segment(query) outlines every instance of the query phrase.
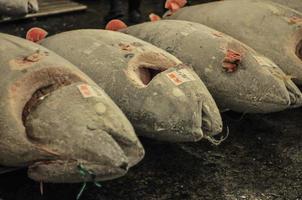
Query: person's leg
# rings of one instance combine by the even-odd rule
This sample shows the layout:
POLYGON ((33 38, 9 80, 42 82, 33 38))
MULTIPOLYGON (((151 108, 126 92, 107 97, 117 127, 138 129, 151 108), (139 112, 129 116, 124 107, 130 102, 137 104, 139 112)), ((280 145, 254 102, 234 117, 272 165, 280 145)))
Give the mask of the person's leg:
POLYGON ((129 20, 132 22, 137 23, 141 22, 142 19, 140 10, 141 0, 128 0, 129 4, 129 20))
POLYGON ((123 6, 123 1, 121 0, 109 0, 110 4, 110 9, 108 13, 105 17, 104 19, 106 23, 107 22, 113 19, 120 19, 124 17, 123 6))

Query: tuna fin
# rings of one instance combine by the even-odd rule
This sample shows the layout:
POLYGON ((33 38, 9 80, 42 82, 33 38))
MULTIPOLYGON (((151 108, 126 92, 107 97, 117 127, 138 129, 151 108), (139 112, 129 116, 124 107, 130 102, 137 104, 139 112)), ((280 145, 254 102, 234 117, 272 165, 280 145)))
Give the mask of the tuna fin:
POLYGON ((151 22, 161 20, 161 17, 153 13, 149 14, 149 17, 150 21, 153 21, 151 22))
POLYGON ((187 4, 187 0, 167 0, 165 4, 165 8, 170 10, 171 12, 175 12, 186 5, 187 4))
POLYGON ((127 26, 123 21, 116 19, 112 19, 114 20, 109 21, 106 26, 105 29, 108 30, 115 31, 119 31, 119 30, 127 28, 127 26))
POLYGON ((26 39, 33 42, 38 42, 44 39, 48 34, 48 32, 43 29, 36 27, 29 29, 26 35, 26 39))

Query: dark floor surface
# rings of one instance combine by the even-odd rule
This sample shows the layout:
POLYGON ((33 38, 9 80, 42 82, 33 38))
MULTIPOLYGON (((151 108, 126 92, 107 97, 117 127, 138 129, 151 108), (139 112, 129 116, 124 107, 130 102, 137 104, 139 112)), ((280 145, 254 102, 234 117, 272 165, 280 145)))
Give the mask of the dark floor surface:
MULTIPOLYGON (((246 115, 242 117, 229 113, 224 115, 224 120, 230 129, 230 135, 227 141, 218 147, 213 146, 206 142, 202 142, 191 144, 177 144, 161 143, 149 140, 142 140, 146 150, 146 157, 141 163, 129 171, 127 175, 119 179, 102 183, 102 188, 97 188, 90 184, 82 196, 82 200, 183 200, 190 199, 195 200, 212 199, 246 199, 257 200, 275 199, 302 200, 302 108, 268 115, 246 115)), ((33 20, 29 20, 12 23, 0 24, 0 31, 20 36, 24 36, 27 29, 33 26, 37 26, 47 29, 50 34, 78 28, 103 28, 102 19, 108 8, 104 1, 83 0, 89 7, 88 11, 75 14, 69 14, 33 20)), ((81 188, 81 184, 44 184, 44 196, 40 195, 39 184, 27 179, 25 170, 0 176, 0 200, 71 200, 75 198, 81 188)), ((151 12, 161 13, 161 5, 155 0, 145 0, 142 11, 146 15, 151 12)), ((195 3, 203 2, 195 0, 195 3)))

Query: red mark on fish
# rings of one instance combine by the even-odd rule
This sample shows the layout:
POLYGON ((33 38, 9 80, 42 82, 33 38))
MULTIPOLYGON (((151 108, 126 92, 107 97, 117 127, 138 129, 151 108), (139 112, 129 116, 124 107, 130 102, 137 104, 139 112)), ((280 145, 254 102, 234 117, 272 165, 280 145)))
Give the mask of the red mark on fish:
POLYGON ((98 95, 96 93, 92 88, 92 87, 87 84, 82 84, 77 86, 79 90, 84 98, 94 97, 98 95))
POLYGON ((161 20, 161 17, 153 13, 152 12, 149 16, 149 18, 151 22, 161 20))
POLYGON ((229 49, 228 49, 224 58, 223 63, 223 67, 226 71, 227 72, 231 73, 232 72, 236 71, 239 65, 242 60, 242 55, 239 53, 233 50, 229 49))
POLYGON ((186 5, 187 4, 187 0, 167 0, 165 4, 165 8, 170 10, 173 14, 175 12, 186 5))
POLYGON ((116 19, 112 19, 114 20, 109 21, 106 26, 105 29, 108 30, 115 31, 119 31, 119 30, 127 28, 127 26, 123 21, 116 19))
POLYGON ((48 32, 43 29, 37 27, 33 27, 35 28, 32 28, 28 31, 26 35, 26 39, 33 42, 37 42, 44 39, 48 34, 48 32))
POLYGON ((129 44, 119 43, 119 47, 123 50, 128 51, 132 51, 133 50, 133 46, 129 44))
POLYGON ((302 23, 302 19, 298 17, 294 16, 293 16, 289 18, 288 21, 289 24, 301 24, 302 23))

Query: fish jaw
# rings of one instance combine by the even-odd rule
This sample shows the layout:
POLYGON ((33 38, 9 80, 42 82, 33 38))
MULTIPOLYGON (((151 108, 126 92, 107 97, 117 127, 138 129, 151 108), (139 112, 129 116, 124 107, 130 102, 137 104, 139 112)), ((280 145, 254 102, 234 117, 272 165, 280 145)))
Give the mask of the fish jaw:
MULTIPOLYGON (((267 58, 260 55, 253 55, 256 61, 256 65, 258 65, 257 70, 260 70, 257 76, 268 76, 261 80, 268 80, 263 82, 268 89, 266 92, 272 92, 269 94, 262 94, 263 98, 262 99, 264 103, 270 103, 273 105, 280 105, 281 110, 283 106, 288 105, 283 109, 290 108, 296 108, 301 106, 302 98, 302 93, 296 85, 292 80, 292 77, 284 73, 274 62, 267 58)), ((276 111, 280 111, 279 110, 276 106, 276 111)))
POLYGON ((135 135, 132 126, 120 110, 100 88, 95 85, 90 85, 83 83, 75 83, 55 90, 47 96, 35 107, 31 111, 27 117, 25 124, 28 137, 41 151, 46 151, 52 156, 48 159, 35 161, 30 167, 28 172, 30 177, 36 180, 47 182, 79 182, 86 181, 89 177, 83 178, 79 172, 78 165, 85 165, 86 169, 91 169, 97 180, 105 180, 124 175, 130 166, 135 164, 141 160, 144 155, 144 151, 141 144, 135 135), (110 125, 105 124, 109 121, 111 121, 110 125))
POLYGON ((88 163, 81 161, 55 160, 53 161, 37 162, 29 166, 28 172, 28 176, 32 179, 38 182, 63 183, 93 182, 98 181, 104 181, 118 178, 126 174, 128 169, 127 168, 127 164, 123 164, 120 166, 107 165, 103 165, 99 163, 88 163))

